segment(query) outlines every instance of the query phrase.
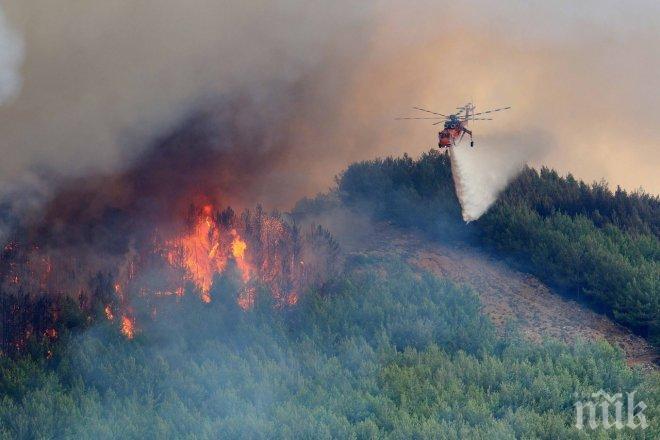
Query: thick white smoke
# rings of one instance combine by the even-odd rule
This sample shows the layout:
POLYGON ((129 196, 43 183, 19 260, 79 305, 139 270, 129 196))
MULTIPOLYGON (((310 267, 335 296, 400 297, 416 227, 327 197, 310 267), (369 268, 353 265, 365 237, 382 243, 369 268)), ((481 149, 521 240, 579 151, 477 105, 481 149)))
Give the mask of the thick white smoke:
POLYGON ((24 45, 20 36, 10 27, 2 9, 0 7, 0 106, 16 96, 20 90, 22 81, 20 72, 20 68, 24 57, 24 45))
POLYGON ((476 220, 486 212, 509 182, 519 173, 527 162, 533 160, 547 151, 551 143, 548 135, 544 132, 533 130, 533 131, 493 135, 475 139, 474 147, 469 147, 469 140, 464 140, 459 144, 450 149, 451 167, 457 195, 461 204, 463 219, 467 222, 476 220))

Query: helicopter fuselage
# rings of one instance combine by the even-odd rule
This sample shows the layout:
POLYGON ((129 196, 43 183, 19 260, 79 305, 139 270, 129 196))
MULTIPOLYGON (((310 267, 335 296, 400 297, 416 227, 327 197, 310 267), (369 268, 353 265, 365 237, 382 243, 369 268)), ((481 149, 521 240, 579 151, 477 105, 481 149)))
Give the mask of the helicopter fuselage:
POLYGON ((442 131, 437 134, 439 139, 438 146, 441 148, 454 146, 460 139, 464 133, 468 133, 471 137, 471 132, 465 128, 466 122, 468 121, 462 121, 457 118, 451 118, 445 122, 444 127, 442 131))

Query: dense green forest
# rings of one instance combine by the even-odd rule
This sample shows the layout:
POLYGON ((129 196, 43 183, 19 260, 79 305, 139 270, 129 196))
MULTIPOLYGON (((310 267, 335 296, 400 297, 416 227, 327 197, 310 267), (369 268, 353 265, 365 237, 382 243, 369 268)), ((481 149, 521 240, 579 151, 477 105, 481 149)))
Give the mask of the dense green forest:
MULTIPOLYGON (((132 341, 126 341, 108 321, 85 331, 64 334, 50 359, 27 357, 15 360, 0 358, 0 436, 4 438, 352 438, 356 439, 575 438, 617 435, 621 438, 658 438, 659 376, 627 369, 620 353, 607 344, 581 343, 569 347, 555 341, 536 346, 521 339, 513 329, 501 338, 479 310, 478 297, 471 291, 407 266, 404 262, 359 254, 350 256, 346 272, 322 288, 305 294, 295 308, 273 308, 269 295, 259 295, 254 309, 243 313, 229 296, 206 305, 189 295, 165 310, 132 341), (645 415, 652 425, 646 430, 579 431, 573 427, 576 397, 602 388, 608 392, 637 390, 637 397, 648 405, 645 415)), ((228 288, 221 278, 214 289, 228 288)))
MULTIPOLYGON (((343 255, 342 265, 329 279, 302 292, 296 304, 276 303, 266 286, 257 291, 254 306, 245 311, 236 302, 242 279, 234 270, 214 278, 210 303, 202 303, 191 285, 185 297, 165 296, 156 314, 135 302, 139 330, 131 341, 122 335, 119 320, 86 319, 75 306, 61 309, 57 338, 31 337, 24 350, 13 356, 0 355, 0 439, 190 438, 425 439, 506 438, 660 438, 660 374, 627 367, 622 352, 606 343, 578 342, 572 345, 550 340, 540 345, 527 341, 512 326, 500 335, 482 312, 475 292, 409 265, 398 257, 359 252, 343 255), (612 394, 636 391, 636 402, 644 401, 648 429, 575 429, 575 402, 599 390, 612 394)), ((352 164, 337 180, 337 190, 299 203, 292 217, 323 213, 337 205, 371 213, 378 219, 422 231, 433 239, 483 247, 572 295, 581 296, 625 324, 658 340, 658 198, 640 193, 612 192, 603 184, 588 185, 548 170, 525 169, 480 221, 464 224, 453 186, 448 156, 432 152, 415 161, 407 156, 352 164)))
POLYGON ((618 188, 613 193, 605 183, 586 184, 570 176, 561 177, 554 171, 543 168, 540 172, 528 167, 510 183, 496 203, 477 221, 465 225, 461 218, 460 205, 454 192, 449 155, 432 151, 415 160, 407 156, 354 163, 338 178, 336 192, 300 202, 294 211, 299 215, 322 212, 330 204, 339 202, 356 209, 370 211, 377 219, 389 221, 399 226, 420 229, 436 240, 468 243, 485 248, 514 265, 537 276, 567 295, 585 300, 598 310, 608 313, 618 322, 649 338, 655 345, 660 344, 660 269, 658 265, 660 254, 660 201, 658 197, 639 192, 627 192, 618 188))

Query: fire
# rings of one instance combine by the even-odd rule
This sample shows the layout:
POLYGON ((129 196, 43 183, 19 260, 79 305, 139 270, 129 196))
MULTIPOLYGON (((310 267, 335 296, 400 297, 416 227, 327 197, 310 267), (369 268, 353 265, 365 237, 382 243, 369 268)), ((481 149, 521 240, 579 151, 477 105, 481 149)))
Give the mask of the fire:
POLYGON ((247 246, 245 242, 238 236, 235 230, 232 230, 232 234, 235 237, 232 243, 232 253, 234 258, 242 260, 244 258, 245 250, 247 246))
MULTIPOLYGON (((229 232, 222 230, 213 216, 213 205, 205 205, 199 212, 198 217, 192 220, 186 233, 168 241, 165 246, 169 248, 166 254, 167 260, 172 267, 180 266, 184 269, 186 278, 191 281, 201 291, 200 298, 203 302, 208 303, 212 300, 210 293, 214 277, 224 272, 230 259, 234 260, 240 272, 244 283, 248 283, 251 278, 252 269, 247 257, 248 244, 233 227, 229 232)), ((183 296, 183 288, 177 291, 177 295, 183 296)))
MULTIPOLYGON (((207 304, 212 300, 210 293, 215 276, 223 274, 227 267, 229 261, 233 261, 240 274, 243 285, 236 299, 237 304, 244 310, 254 307, 256 292, 256 283, 261 283, 268 287, 277 304, 293 306, 298 303, 299 295, 298 290, 302 284, 308 282, 307 272, 315 283, 322 274, 312 273, 319 268, 312 264, 308 269, 303 262, 299 239, 293 235, 298 232, 284 222, 281 217, 264 215, 262 211, 257 211, 253 217, 242 217, 239 222, 232 211, 216 212, 212 205, 205 205, 192 216, 184 233, 166 242, 166 258, 170 267, 182 267, 185 280, 191 281, 200 291, 200 299, 207 304)), ((311 231, 322 246, 327 245, 327 233, 318 228, 311 231)), ((183 296, 183 288, 176 291, 179 296, 183 296)), ((322 250, 314 249, 321 254, 322 250)))
POLYGON ((175 266, 181 264, 186 271, 188 278, 200 289, 202 301, 209 303, 211 299, 210 293, 214 275, 223 271, 226 265, 226 260, 217 252, 220 245, 220 234, 212 218, 213 209, 212 205, 206 205, 202 208, 200 217, 196 219, 186 234, 169 241, 168 245, 172 248, 167 254, 167 258, 170 264, 175 266))
MULTIPOLYGON (((125 240, 127 251, 106 253, 102 247, 60 248, 47 243, 42 246, 12 242, 0 248, 0 287, 7 293, 16 297, 40 296, 47 299, 48 308, 31 310, 33 322, 43 323, 40 327, 24 326, 0 336, 0 350, 23 351, 32 328, 36 334, 55 340, 58 336, 56 325, 62 299, 74 294, 89 323, 93 322, 94 312, 99 306, 105 319, 115 322, 120 332, 128 339, 134 338, 138 328, 133 307, 135 298, 150 311, 150 319, 163 319, 157 301, 179 302, 186 294, 187 286, 194 286, 202 303, 211 303, 214 295, 229 295, 243 311, 255 306, 257 288, 271 294, 276 307, 297 305, 301 291, 312 285, 321 285, 331 270, 336 249, 326 232, 313 228, 305 235, 277 214, 269 215, 259 208, 237 215, 229 208, 219 212, 209 203, 200 208, 190 207, 188 218, 166 223, 168 227, 161 230, 159 226, 125 240), (226 285, 239 281, 238 291, 221 291, 213 286, 214 280, 226 274, 229 267, 235 267, 239 278, 226 285), (303 256, 308 264, 302 264, 303 256)), ((20 316, 28 311, 23 303, 11 304, 11 315, 20 316)))
POLYGON ((250 272, 251 268, 245 257, 245 253, 247 246, 246 242, 242 240, 238 234, 235 229, 231 229, 231 235, 233 236, 233 240, 231 246, 232 254, 240 271, 241 271, 243 280, 244 282, 248 282, 250 279, 250 272))
POLYGON ((122 316, 121 325, 121 331, 124 336, 129 339, 133 339, 134 335, 134 321, 133 319, 128 317, 129 316, 122 316))
POLYGON ((297 293, 296 292, 292 292, 288 295, 287 299, 287 303, 290 305, 294 305, 297 304, 299 298, 297 293))

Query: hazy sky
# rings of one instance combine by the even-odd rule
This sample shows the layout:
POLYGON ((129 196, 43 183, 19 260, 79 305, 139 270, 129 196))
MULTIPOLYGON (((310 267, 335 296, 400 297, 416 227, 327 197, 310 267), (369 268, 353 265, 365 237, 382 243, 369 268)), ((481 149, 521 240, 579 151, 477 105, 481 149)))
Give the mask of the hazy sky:
MULTIPOLYGON (((524 160, 548 165, 590 181, 605 178, 609 183, 660 194, 660 55, 660 3, 656 1, 507 2, 471 1, 407 1, 341 2, 169 0, 142 0, 105 2, 8 0, 0 2, 7 20, 0 19, 0 92, 5 89, 18 65, 22 87, 0 107, 0 185, 25 177, 35 167, 50 167, 71 175, 125 167, 134 151, 171 126, 210 94, 251 93, 258 104, 253 123, 270 130, 269 116, 281 106, 287 106, 287 130, 292 152, 273 172, 274 179, 287 187, 286 194, 277 195, 275 204, 287 204, 296 197, 327 189, 336 173, 353 160, 406 152, 414 156, 436 144, 437 128, 421 121, 393 121, 394 116, 413 115, 413 104, 445 112, 470 100, 480 108, 509 105, 514 108, 490 121, 474 122, 476 146, 487 148, 490 139, 529 147, 524 160), (271 88, 291 88, 286 100, 269 101, 271 88)), ((282 129, 281 120, 273 129, 282 129)))

